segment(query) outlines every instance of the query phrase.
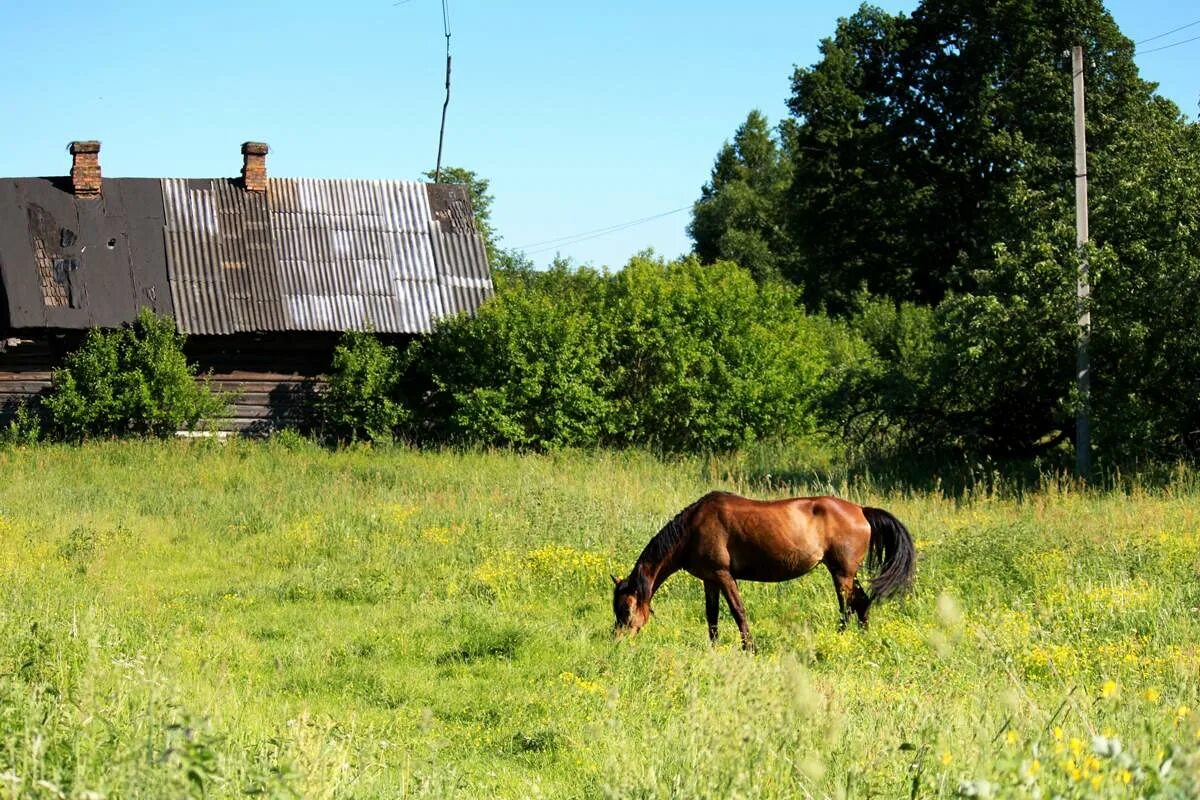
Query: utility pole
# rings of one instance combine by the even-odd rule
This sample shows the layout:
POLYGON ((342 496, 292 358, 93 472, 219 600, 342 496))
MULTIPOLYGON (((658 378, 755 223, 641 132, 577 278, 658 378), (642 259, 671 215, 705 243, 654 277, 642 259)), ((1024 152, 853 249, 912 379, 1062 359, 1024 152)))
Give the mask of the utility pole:
POLYGON ((1090 295, 1089 266, 1083 251, 1089 240, 1088 223, 1087 175, 1084 97, 1084 63, 1082 46, 1076 45, 1072 49, 1074 116, 1076 225, 1079 262, 1077 280, 1077 310, 1079 327, 1076 354, 1076 384, 1078 399, 1076 422, 1076 475, 1085 479, 1090 475, 1090 364, 1088 351, 1090 338, 1090 318, 1089 301, 1090 295))

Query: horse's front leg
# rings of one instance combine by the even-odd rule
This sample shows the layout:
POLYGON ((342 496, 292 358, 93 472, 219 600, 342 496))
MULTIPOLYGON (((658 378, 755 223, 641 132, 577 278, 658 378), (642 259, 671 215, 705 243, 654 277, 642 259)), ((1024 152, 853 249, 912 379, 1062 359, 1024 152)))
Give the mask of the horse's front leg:
POLYGON ((720 586, 716 581, 704 580, 705 598, 705 608, 710 644, 716 644, 718 637, 718 623, 720 586))
POLYGON ((719 583, 720 588, 725 597, 730 610, 739 628, 741 635, 744 649, 751 651, 755 650, 750 634, 744 608, 737 585, 729 571, 724 571, 716 573, 716 578, 719 583))

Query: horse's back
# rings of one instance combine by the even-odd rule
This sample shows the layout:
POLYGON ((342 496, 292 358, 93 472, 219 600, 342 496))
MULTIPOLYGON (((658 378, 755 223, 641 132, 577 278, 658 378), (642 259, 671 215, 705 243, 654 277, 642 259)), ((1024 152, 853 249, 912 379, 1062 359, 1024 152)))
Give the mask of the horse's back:
POLYGON ((831 551, 840 559, 843 551, 855 551, 866 547, 870 529, 858 505, 832 496, 805 497, 776 500, 757 500, 726 492, 713 492, 697 501, 690 521, 696 537, 696 554, 702 564, 709 560, 715 569, 727 569, 736 577, 762 581, 786 580, 802 575, 824 560, 831 551))

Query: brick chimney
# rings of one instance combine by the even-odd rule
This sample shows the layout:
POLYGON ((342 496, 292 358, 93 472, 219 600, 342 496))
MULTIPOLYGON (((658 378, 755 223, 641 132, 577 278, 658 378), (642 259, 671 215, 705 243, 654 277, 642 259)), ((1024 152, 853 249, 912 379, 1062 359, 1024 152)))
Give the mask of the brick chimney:
POLYGON ((259 142, 244 142, 241 151, 244 157, 244 164, 242 170, 242 175, 244 187, 247 191, 265 192, 267 188, 266 156, 269 151, 268 144, 259 142))
POLYGON ((69 146, 69 152, 73 155, 71 174, 74 194, 79 197, 99 197, 101 193, 101 171, 98 158, 101 144, 98 140, 72 141, 69 146))

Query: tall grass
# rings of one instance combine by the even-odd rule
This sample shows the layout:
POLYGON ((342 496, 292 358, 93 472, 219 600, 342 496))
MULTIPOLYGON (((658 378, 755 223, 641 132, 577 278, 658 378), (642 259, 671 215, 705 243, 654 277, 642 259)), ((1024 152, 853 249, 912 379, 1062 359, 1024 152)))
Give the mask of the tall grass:
POLYGON ((708 797, 1193 796, 1200 791, 1200 504, 1194 476, 1184 471, 1149 488, 1126 477, 1113 492, 1083 491, 1064 478, 1010 492, 1003 480, 981 480, 951 495, 838 473, 809 455, 783 451, 726 459, 661 461, 637 452, 519 456, 506 453, 425 453, 396 448, 326 451, 301 444, 167 442, 0 449, 0 797, 708 797), (609 572, 623 574, 664 519, 712 487, 761 496, 833 491, 894 511, 913 531, 921 557, 916 588, 906 600, 876 609, 870 631, 838 634, 832 584, 822 571, 785 585, 744 584, 743 593, 760 653, 744 655, 727 614, 718 648, 707 645, 700 585, 688 576, 673 577, 655 600, 657 616, 633 641, 612 641, 609 572))

